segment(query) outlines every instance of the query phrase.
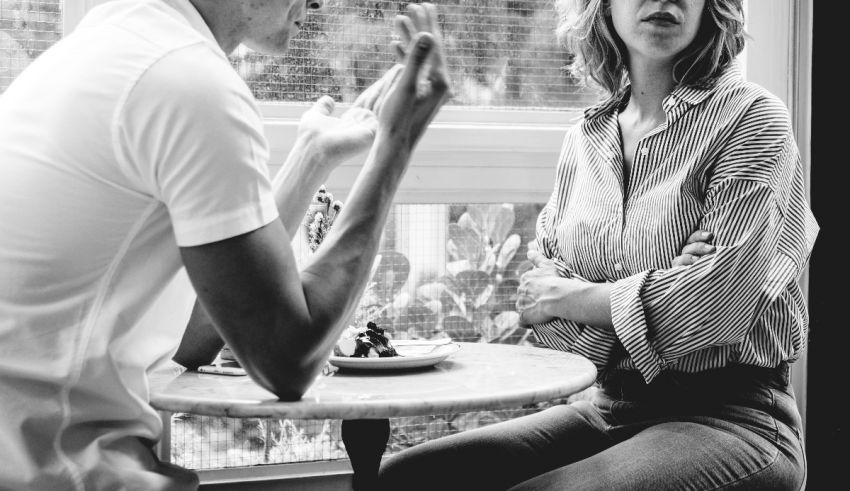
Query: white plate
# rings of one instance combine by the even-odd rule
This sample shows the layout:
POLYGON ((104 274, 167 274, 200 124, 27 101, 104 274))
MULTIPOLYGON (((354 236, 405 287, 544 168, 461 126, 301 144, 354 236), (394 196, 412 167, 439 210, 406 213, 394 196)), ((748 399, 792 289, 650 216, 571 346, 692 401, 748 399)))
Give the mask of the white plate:
POLYGON ((453 343, 431 346, 395 346, 400 356, 392 357, 379 357, 365 358, 343 357, 331 355, 328 362, 336 367, 343 368, 365 370, 394 370, 432 366, 442 361, 460 349, 460 345, 453 343))

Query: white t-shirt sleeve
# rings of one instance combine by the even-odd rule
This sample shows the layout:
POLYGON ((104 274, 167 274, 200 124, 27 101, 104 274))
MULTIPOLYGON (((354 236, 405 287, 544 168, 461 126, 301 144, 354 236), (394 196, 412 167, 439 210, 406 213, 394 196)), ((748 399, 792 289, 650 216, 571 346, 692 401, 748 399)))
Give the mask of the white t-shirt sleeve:
POLYGON ((278 218, 268 171, 269 145, 263 133, 262 119, 248 88, 226 61, 201 43, 179 49, 163 57, 142 74, 115 115, 113 138, 119 163, 132 178, 140 182, 142 192, 148 193, 165 204, 169 212, 178 245, 185 247, 214 242, 255 230, 278 218))

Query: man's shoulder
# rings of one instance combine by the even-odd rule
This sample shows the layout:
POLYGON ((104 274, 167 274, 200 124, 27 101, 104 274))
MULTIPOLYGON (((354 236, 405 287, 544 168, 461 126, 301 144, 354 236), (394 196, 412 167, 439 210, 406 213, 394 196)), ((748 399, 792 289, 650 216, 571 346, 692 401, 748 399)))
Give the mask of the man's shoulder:
POLYGON ((193 45, 204 45, 210 48, 210 54, 222 57, 210 40, 180 12, 167 3, 159 0, 113 0, 97 6, 90 11, 81 22, 77 29, 83 33, 89 33, 92 41, 97 42, 112 37, 127 43, 133 43, 137 49, 144 49, 161 56, 174 50, 193 45))

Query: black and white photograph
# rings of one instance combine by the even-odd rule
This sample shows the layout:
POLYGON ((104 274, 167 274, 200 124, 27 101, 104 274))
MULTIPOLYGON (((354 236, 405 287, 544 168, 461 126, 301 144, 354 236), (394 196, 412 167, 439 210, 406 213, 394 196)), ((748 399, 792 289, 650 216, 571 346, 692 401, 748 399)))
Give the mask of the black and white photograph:
POLYGON ((846 190, 841 76, 840 1, 777 0, 0 0, 0 491, 526 491, 832 490, 844 483, 843 374, 847 301, 843 297, 846 190))

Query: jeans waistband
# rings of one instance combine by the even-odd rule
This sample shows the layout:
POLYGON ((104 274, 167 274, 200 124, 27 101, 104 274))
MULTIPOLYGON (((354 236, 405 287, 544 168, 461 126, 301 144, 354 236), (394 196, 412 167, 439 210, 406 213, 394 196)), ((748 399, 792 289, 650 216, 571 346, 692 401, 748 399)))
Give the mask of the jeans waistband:
POLYGON ((612 372, 605 377, 601 384, 603 390, 610 395, 621 399, 634 400, 663 397, 702 397, 709 394, 728 393, 756 386, 765 386, 785 391, 790 383, 790 366, 786 361, 775 367, 760 367, 749 365, 731 365, 721 368, 692 373, 669 371, 663 371, 648 385, 641 374, 634 370, 621 370, 612 372))

